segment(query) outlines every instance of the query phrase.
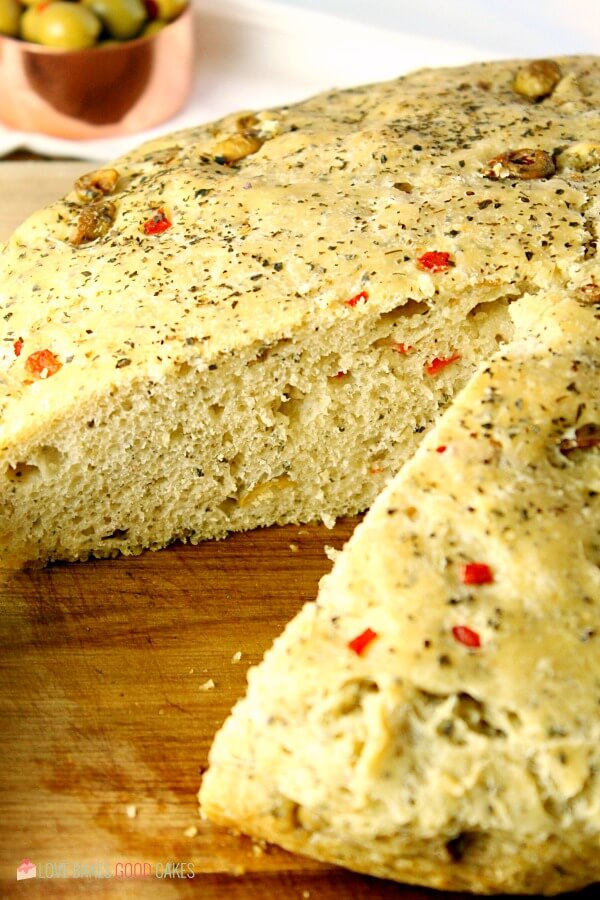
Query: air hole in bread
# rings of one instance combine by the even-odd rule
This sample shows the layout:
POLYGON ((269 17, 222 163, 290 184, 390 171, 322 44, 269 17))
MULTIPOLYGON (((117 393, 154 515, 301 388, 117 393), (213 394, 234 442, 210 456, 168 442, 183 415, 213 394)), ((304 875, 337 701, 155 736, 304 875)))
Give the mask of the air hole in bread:
POLYGON ((181 363, 178 369, 178 373, 180 377, 184 378, 194 371, 194 367, 188 363, 181 363))
POLYGON ((54 468, 58 468, 63 461, 64 455, 59 449, 51 445, 41 445, 35 452, 36 461, 41 467, 54 468))
POLYGON ((281 395, 282 399, 281 402, 274 405, 273 410, 274 414, 280 413, 287 417, 289 421, 300 419, 300 412, 305 396, 303 392, 293 385, 287 384, 283 390, 281 395))
POLYGON ((262 362, 275 352, 278 350, 291 343, 291 339, 285 338, 271 344, 263 345, 257 352, 256 357, 248 362, 250 366, 258 362, 262 362))
POLYGON ((494 311, 498 311, 507 308, 510 302, 508 297, 502 297, 497 299, 478 303, 469 311, 469 316, 474 317, 483 313, 487 315, 494 311))
POLYGON ((465 856, 472 849, 475 842, 480 835, 467 832, 462 832, 447 842, 445 847, 449 857, 452 862, 460 862, 465 856))
POLYGON ((29 460, 16 463, 7 467, 6 474, 8 480, 22 484, 36 480, 41 476, 53 476, 64 460, 64 454, 53 445, 41 445, 33 451, 29 460))
POLYGON ((521 717, 515 711, 511 710, 506 710, 506 716, 507 720, 513 730, 519 730, 522 728, 523 724, 521 717))
POLYGON ((584 548, 584 553, 587 559, 595 566, 600 568, 600 543, 589 543, 584 548))
POLYGON ((304 399, 305 393, 298 388, 294 385, 288 383, 284 388, 282 392, 282 396, 287 400, 291 399, 293 400, 304 399))
MULTIPOLYGON (((245 461, 243 453, 236 453, 229 461, 229 471, 231 475, 235 475, 240 472, 244 465, 245 461)), ((217 476, 217 480, 221 482, 223 481, 223 477, 217 476)))
POLYGON ((454 710, 454 717, 463 721, 467 726, 469 730, 492 738, 506 738, 506 733, 503 729, 496 726, 490 721, 491 717, 490 711, 486 710, 485 705, 467 693, 460 693, 457 698, 454 710))
POLYGON ((425 315, 429 313, 430 308, 427 302, 423 301, 417 301, 409 298, 406 302, 381 315, 379 321, 384 324, 389 324, 393 325, 397 320, 418 315, 425 315))
POLYGON ((376 693, 380 690, 377 683, 371 679, 367 678, 358 678, 346 682, 340 690, 335 707, 328 711, 333 715, 338 716, 350 715, 361 708, 366 695, 376 693))
POLYGON ((23 484, 33 481, 40 477, 41 473, 40 468, 36 465, 24 462, 19 462, 13 466, 9 465, 6 471, 6 476, 9 481, 16 482, 23 484))
POLYGON ((169 434, 168 443, 171 448, 180 444, 185 440, 186 436, 181 422, 176 428, 172 430, 169 434))
POLYGON ((222 404, 218 403, 212 403, 208 408, 209 413, 215 418, 219 418, 224 412, 225 408, 222 404))
POLYGON ((116 528, 109 534, 103 536, 101 539, 105 541, 110 540, 122 540, 126 538, 128 534, 128 529, 124 529, 116 528))

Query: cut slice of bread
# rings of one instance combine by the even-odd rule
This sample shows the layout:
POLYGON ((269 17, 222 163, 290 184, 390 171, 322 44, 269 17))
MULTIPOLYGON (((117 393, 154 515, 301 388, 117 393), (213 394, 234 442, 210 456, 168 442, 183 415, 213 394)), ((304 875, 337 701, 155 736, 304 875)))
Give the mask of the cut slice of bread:
POLYGON ((598 154, 598 59, 573 57, 535 65, 514 61, 423 71, 387 84, 330 92, 295 106, 233 116, 217 123, 160 139, 80 181, 68 197, 28 219, 0 254, 0 547, 3 558, 22 562, 134 553, 179 539, 194 541, 268 523, 333 519, 366 508, 478 365, 514 333, 508 305, 524 294, 571 284, 595 289, 594 261, 598 154))
POLYGON ((512 307, 519 336, 478 371, 402 471, 382 493, 321 584, 317 602, 307 604, 249 676, 249 689, 215 739, 200 795, 204 816, 292 850, 373 875, 457 891, 551 894, 582 887, 600 879, 600 302, 534 297, 512 307))

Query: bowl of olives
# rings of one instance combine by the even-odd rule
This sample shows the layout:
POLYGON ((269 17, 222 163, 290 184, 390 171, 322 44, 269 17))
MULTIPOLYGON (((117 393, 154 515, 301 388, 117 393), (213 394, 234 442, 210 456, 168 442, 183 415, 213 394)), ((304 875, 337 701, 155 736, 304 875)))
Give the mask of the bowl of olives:
POLYGON ((193 70, 193 33, 192 12, 189 0, 0 0, 0 123, 22 131, 39 132, 69 139, 91 139, 130 134, 147 129, 168 119, 182 107, 190 92, 193 70))

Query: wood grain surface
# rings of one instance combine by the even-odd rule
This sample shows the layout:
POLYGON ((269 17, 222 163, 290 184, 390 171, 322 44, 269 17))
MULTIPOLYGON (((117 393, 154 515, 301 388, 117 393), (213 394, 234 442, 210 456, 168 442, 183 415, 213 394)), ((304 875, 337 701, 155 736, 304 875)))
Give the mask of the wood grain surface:
MULTIPOLYGON (((430 900, 439 894, 366 878, 260 845, 199 820, 196 797, 213 734, 244 689, 246 672, 305 601, 314 598, 320 576, 330 568, 324 545, 341 548, 358 520, 344 520, 332 530, 319 525, 266 529, 192 547, 179 545, 137 557, 50 567, 22 573, 0 568, 0 726, 2 737, 0 776, 1 897, 183 897, 300 900, 430 900), (24 857, 37 864, 37 878, 16 883, 16 868, 24 857), (192 865, 195 878, 169 876, 189 873, 192 865)), ((91 166, 84 163, 3 163, 0 167, 0 241, 31 210, 67 189, 76 175, 91 166)))
POLYGON ((83 173, 99 167, 98 164, 84 161, 59 162, 47 161, 32 161, 20 162, 0 160, 0 242, 6 240, 12 232, 27 216, 43 206, 64 195, 72 186, 76 178, 83 173))

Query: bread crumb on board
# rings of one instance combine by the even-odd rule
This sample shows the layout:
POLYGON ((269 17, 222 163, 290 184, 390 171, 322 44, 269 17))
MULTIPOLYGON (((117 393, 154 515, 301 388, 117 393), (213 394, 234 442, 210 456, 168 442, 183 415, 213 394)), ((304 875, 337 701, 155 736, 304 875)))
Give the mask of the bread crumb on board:
POLYGON ((331 562, 335 562, 338 556, 340 555, 341 551, 330 545, 325 545, 324 548, 325 555, 331 562))
POLYGON ((213 690, 216 686, 214 680, 210 678, 206 680, 206 681, 199 685, 199 691, 208 691, 213 690))
POLYGON ((252 854, 256 857, 261 857, 267 852, 268 846, 267 842, 263 839, 257 838, 252 838, 252 854))

